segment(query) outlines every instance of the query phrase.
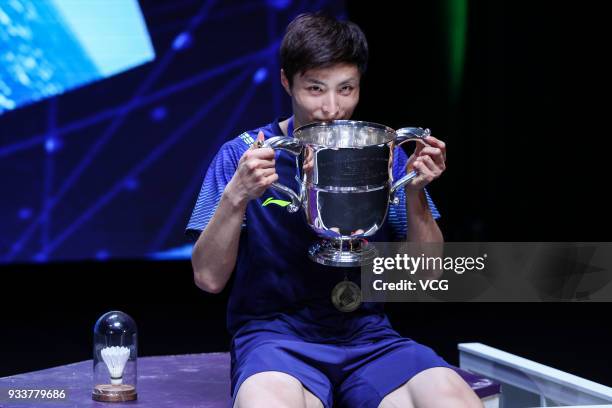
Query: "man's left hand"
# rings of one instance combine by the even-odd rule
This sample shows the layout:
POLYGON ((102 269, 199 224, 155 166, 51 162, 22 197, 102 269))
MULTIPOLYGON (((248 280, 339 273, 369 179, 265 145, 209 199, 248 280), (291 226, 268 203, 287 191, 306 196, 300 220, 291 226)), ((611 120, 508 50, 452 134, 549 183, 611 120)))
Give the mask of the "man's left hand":
POLYGON ((414 152, 410 157, 407 163, 407 174, 414 169, 419 174, 409 182, 405 187, 410 191, 420 191, 432 181, 438 178, 446 170, 446 146, 444 142, 432 136, 429 136, 424 139, 430 145, 428 146, 418 143, 414 152))

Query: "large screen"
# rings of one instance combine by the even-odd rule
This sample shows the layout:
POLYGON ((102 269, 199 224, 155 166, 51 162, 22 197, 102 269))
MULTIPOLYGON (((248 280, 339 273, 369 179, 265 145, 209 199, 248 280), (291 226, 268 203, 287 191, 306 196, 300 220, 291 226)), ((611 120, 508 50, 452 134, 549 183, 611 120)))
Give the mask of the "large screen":
POLYGON ((106 78, 154 59, 155 55, 138 3, 134 0, 8 0, 0 2, 0 113, 48 97, 56 95, 98 79, 106 78))
POLYGON ((344 3, 335 1, 302 2, 286 0, 236 1, 193 0, 181 1, 85 0, 1 0, 0 5, 0 191, 0 263, 84 260, 189 258, 192 245, 183 234, 209 163, 220 146, 227 140, 291 112, 289 99, 280 85, 278 51, 287 24, 299 13, 321 9, 344 18, 344 3))

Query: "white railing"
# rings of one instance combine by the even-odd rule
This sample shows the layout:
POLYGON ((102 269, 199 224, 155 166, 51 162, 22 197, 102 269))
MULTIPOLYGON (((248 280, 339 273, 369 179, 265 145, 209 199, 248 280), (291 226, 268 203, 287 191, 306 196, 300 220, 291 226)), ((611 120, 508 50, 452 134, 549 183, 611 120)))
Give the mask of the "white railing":
MULTIPOLYGON (((545 401, 550 400, 563 405, 599 405, 612 403, 612 388, 579 377, 480 343, 462 343, 458 345, 460 356, 460 367, 486 377, 502 384, 502 397, 503 395, 503 385, 507 384, 540 396, 541 406, 547 406, 545 401)), ((610 355, 606 361, 611 361, 610 355)))

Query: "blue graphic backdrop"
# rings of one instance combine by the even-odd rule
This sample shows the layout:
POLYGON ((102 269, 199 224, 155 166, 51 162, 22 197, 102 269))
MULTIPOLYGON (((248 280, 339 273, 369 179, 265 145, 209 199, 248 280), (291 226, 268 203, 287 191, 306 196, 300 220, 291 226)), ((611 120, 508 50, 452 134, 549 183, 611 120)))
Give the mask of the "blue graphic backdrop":
POLYGON ((91 0, 84 2, 65 0, 13 0, 0 3, 0 62, 0 113, 43 98, 56 95, 92 81, 107 77, 152 60, 154 53, 138 4, 135 0, 91 0))
POLYGON ((278 47, 287 23, 300 12, 323 9, 344 18, 343 2, 294 2, 289 0, 144 2, 124 10, 127 0, 104 1, 107 10, 86 9, 65 11, 66 4, 79 4, 68 0, 38 1, 12 0, 1 2, 0 24, 2 43, 1 54, 30 47, 12 68, 0 65, 0 97, 5 104, 0 121, 0 262, 40 262, 83 259, 188 258, 191 249, 182 233, 209 162, 222 143, 245 130, 264 124, 274 117, 290 113, 289 101, 279 84, 278 47), (45 61, 36 64, 55 68, 54 81, 43 82, 39 74, 37 85, 27 87, 15 80, 14 69, 26 70, 35 49, 44 50, 45 61), (6 19, 15 24, 18 12, 27 13, 30 7, 43 19, 20 18, 18 26, 33 33, 31 42, 7 36, 6 19), (93 26, 109 17, 114 34, 101 41, 91 41, 93 26), (53 93, 44 87, 52 83, 53 93), (132 26, 131 34, 123 29, 132 26))

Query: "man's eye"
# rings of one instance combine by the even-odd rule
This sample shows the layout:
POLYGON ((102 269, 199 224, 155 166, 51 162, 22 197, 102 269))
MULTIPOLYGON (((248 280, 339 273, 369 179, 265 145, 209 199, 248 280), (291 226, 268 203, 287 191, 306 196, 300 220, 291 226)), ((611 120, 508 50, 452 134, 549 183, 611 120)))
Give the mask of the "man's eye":
POLYGON ((313 92, 317 93, 322 91, 322 89, 318 86, 310 86, 308 89, 312 92, 313 92))
POLYGON ((344 86, 340 89, 341 93, 346 94, 350 94, 353 90, 354 88, 352 86, 348 85, 346 86, 344 86))

